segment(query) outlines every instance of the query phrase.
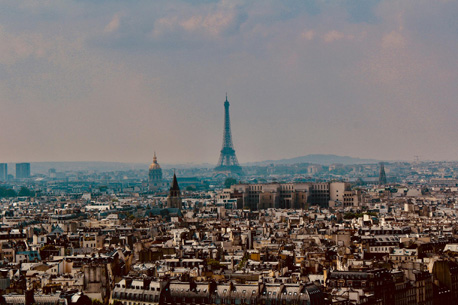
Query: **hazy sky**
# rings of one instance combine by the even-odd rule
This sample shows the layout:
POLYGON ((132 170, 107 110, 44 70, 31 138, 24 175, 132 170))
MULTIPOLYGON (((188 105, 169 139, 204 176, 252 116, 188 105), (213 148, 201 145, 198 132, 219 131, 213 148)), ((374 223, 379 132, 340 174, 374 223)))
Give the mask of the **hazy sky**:
POLYGON ((422 159, 458 159, 458 1, 434 0, 350 0, 272 1, 268 0, 122 1, 0 0, 0 162, 33 161, 105 161, 150 162, 155 150, 161 163, 217 162, 223 134, 223 103, 227 91, 231 107, 232 133, 238 158, 241 163, 269 159, 287 158, 314 153, 324 153, 390 160, 397 159, 412 160, 416 154, 422 159))

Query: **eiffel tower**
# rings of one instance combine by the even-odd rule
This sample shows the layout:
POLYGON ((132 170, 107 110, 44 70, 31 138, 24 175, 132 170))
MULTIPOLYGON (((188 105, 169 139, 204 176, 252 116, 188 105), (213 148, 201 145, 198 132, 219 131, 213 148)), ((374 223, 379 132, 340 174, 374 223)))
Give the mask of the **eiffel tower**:
POLYGON ((242 169, 238 162, 233 145, 232 141, 230 121, 229 108, 230 105, 226 95, 226 99, 224 103, 225 113, 224 130, 223 143, 218 164, 214 170, 218 173, 235 174, 239 175, 243 174, 242 169))

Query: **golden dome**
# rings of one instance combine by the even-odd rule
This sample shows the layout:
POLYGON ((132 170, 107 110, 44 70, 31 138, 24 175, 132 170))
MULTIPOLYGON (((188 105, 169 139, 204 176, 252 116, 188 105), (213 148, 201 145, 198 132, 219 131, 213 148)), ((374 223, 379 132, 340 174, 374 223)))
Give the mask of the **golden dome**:
POLYGON ((159 164, 155 163, 152 163, 149 167, 150 170, 156 169, 160 169, 161 168, 159 164))
POLYGON ((153 163, 152 162, 150 166, 149 165, 149 170, 161 169, 160 165, 157 162, 157 158, 155 153, 154 152, 153 163))

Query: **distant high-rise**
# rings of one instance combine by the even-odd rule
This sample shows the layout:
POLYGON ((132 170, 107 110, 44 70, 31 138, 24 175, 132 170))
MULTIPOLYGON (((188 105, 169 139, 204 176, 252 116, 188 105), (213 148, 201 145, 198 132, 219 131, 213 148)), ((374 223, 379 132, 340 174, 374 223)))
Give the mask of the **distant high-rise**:
POLYGON ((55 168, 51 168, 48 170, 48 174, 50 178, 56 178, 57 174, 57 172, 55 168))
POLYGON ((6 181, 8 177, 7 163, 0 163, 0 181, 6 181))
POLYGON ((29 178, 30 176, 30 163, 17 163, 16 166, 16 179, 20 179, 29 178))
POLYGON ((385 174, 384 163, 382 162, 380 162, 380 166, 379 181, 379 185, 386 185, 387 183, 386 172, 385 174))
POLYGON ((167 198, 167 208, 176 208, 181 210, 182 206, 181 192, 179 187, 175 173, 174 173, 172 185, 170 189, 169 194, 167 198))
POLYGON ((223 143, 218 164, 214 171, 221 173, 238 174, 242 174, 242 169, 238 162, 233 145, 232 141, 230 119, 229 108, 230 104, 229 103, 226 94, 226 99, 224 103, 225 110, 224 131, 223 139, 223 143))

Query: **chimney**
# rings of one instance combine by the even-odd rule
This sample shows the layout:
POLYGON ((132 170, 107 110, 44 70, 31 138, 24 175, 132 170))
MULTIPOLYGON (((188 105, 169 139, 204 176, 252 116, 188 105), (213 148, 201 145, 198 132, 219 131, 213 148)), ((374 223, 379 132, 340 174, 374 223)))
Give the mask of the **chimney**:
POLYGON ((326 281, 328 276, 328 272, 327 268, 324 268, 323 271, 323 282, 324 282, 323 284, 326 288, 326 281))
POLYGON ((34 292, 33 288, 29 290, 26 290, 25 293, 25 305, 31 305, 36 303, 34 299, 34 292))

